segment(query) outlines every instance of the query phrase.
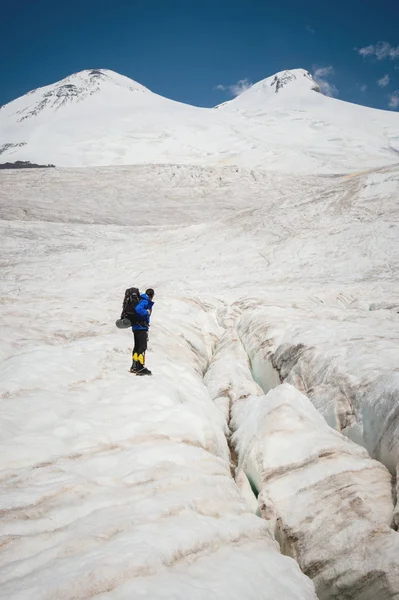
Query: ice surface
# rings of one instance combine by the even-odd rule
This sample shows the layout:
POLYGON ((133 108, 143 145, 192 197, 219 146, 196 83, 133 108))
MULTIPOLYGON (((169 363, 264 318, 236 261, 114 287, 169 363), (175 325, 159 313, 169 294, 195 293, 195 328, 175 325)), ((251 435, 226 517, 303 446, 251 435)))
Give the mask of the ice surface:
POLYGON ((314 580, 319 598, 351 598, 372 600, 376 598, 397 598, 399 593, 399 534, 390 529, 392 514, 391 478, 387 470, 379 463, 370 459, 366 451, 329 427, 307 398, 288 383, 271 390, 267 396, 250 397, 235 418, 236 431, 234 438, 239 458, 238 469, 243 469, 254 482, 258 490, 261 513, 265 519, 273 523, 283 552, 296 558, 303 571, 314 580))
POLYGON ((25 332, 32 342, 2 363, 1 384, 3 424, 1 432, 2 485, 0 498, 3 544, 0 573, 2 592, 6 598, 85 598, 89 596, 165 598, 202 598, 210 592, 219 598, 255 598, 263 586, 266 598, 315 598, 310 582, 301 574, 295 562, 281 555, 265 522, 251 514, 231 477, 224 419, 202 384, 202 373, 218 327, 216 321, 195 303, 174 301, 161 313, 173 320, 156 319, 150 348, 156 377, 145 381, 129 376, 127 347, 131 339, 109 329, 101 333, 101 324, 81 323, 90 330, 66 341, 59 330, 35 348, 32 340, 39 334, 46 339, 46 332, 25 332))
MULTIPOLYGON (((292 559, 283 555, 273 537, 273 519, 264 519, 264 495, 253 471, 234 473, 238 459, 231 438, 242 425, 249 396, 263 398, 263 390, 252 376, 273 388, 284 378, 307 395, 322 415, 312 412, 311 425, 326 432, 294 445, 293 461, 320 444, 335 442, 337 477, 351 478, 350 466, 358 466, 353 493, 364 497, 365 517, 359 518, 359 503, 347 514, 338 484, 322 502, 298 488, 296 478, 287 475, 285 488, 275 488, 277 508, 287 519, 294 491, 300 498, 293 513, 306 541, 313 530, 306 520, 307 501, 329 516, 335 537, 341 524, 353 547, 365 548, 367 569, 373 552, 381 573, 393 572, 381 578, 387 598, 394 598, 396 532, 389 528, 394 507, 386 492, 397 463, 398 433, 396 428, 398 320, 398 167, 377 169, 348 176, 327 177, 223 166, 145 165, 131 167, 0 172, 1 245, 0 344, 0 528, 1 534, 0 575, 2 594, 8 598, 188 598, 269 599, 315 598, 312 584, 292 559), (147 362, 154 375, 144 380, 130 376, 131 333, 114 328, 126 286, 155 287, 156 295, 147 362), (326 421, 365 446, 381 463, 372 462, 363 449, 328 428, 326 421), (370 501, 370 472, 375 474, 375 504, 370 501), (370 542, 370 523, 377 523, 375 540, 370 542), (346 514, 353 515, 353 527, 347 532, 346 514)), ((303 560, 316 560, 322 530, 301 548, 303 560)), ((344 587, 356 591, 357 561, 349 555, 344 587)), ((341 539, 326 547, 343 570, 334 550, 344 546, 341 539)), ((275 444, 290 447, 283 430, 275 444)), ((274 469, 286 455, 276 451, 274 469)), ((294 423, 295 410, 287 420, 294 423)))
POLYGON ((314 307, 311 312, 305 308, 289 311, 276 307, 261 307, 256 300, 257 308, 244 314, 238 328, 241 338, 252 361, 255 377, 266 391, 276 385, 276 380, 266 387, 270 380, 270 364, 279 380, 293 384, 307 395, 329 424, 366 448, 371 456, 381 461, 394 475, 398 472, 399 458, 399 431, 398 410, 399 378, 397 372, 399 325, 397 314, 389 311, 359 311, 354 308, 348 311, 330 307, 314 307))
MULTIPOLYGON (((323 418, 306 397, 289 384, 278 385, 265 397, 253 381, 247 355, 235 330, 234 322, 238 321, 240 330, 245 330, 236 307, 234 319, 224 323, 226 330, 206 374, 205 381, 217 405, 222 397, 227 399, 230 428, 234 433, 230 442, 235 451, 238 463, 236 481, 250 506, 272 524, 283 552, 297 559, 303 571, 315 581, 318 598, 397 598, 399 587, 398 574, 399 534, 389 529, 393 519, 392 484, 390 473, 378 462, 371 460, 366 451, 329 427, 323 418), (258 496, 259 510, 253 500, 258 496), (251 481, 252 491, 247 488, 251 481)), ((262 329, 247 329, 246 338, 250 339, 262 329)))
MULTIPOLYGON (((252 513, 231 476, 229 452, 226 439, 226 420, 207 392, 201 379, 221 331, 215 315, 222 303, 205 304, 190 298, 174 298, 160 291, 153 320, 148 361, 156 375, 144 381, 129 375, 131 334, 113 328, 114 315, 119 312, 124 282, 131 274, 128 258, 138 252, 145 238, 135 240, 130 229, 34 223, 3 222, 3 261, 7 261, 2 288, 2 356, 0 383, 2 417, 0 458, 2 481, 0 498, 2 546, 0 575, 2 592, 6 598, 85 598, 89 596, 113 597, 178 598, 258 598, 261 589, 265 598, 315 599, 312 583, 301 573, 295 561, 281 555, 267 524, 252 513), (116 266, 126 260, 122 274, 116 266), (129 239, 135 247, 129 254, 129 239)), ((144 269, 150 254, 150 245, 141 262, 144 269)))

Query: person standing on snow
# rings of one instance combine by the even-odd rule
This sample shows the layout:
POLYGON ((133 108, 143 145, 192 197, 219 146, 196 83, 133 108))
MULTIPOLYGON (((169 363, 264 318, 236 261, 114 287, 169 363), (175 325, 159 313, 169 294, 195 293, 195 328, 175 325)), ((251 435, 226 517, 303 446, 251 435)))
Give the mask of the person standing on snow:
POLYGON ((145 293, 140 295, 140 301, 135 308, 135 310, 138 316, 137 322, 132 325, 132 329, 134 337, 134 346, 132 354, 132 364, 130 372, 140 376, 145 375, 152 375, 151 371, 145 367, 145 353, 147 349, 148 334, 148 330, 150 323, 150 319, 154 303, 153 299, 155 294, 153 288, 148 288, 145 293))

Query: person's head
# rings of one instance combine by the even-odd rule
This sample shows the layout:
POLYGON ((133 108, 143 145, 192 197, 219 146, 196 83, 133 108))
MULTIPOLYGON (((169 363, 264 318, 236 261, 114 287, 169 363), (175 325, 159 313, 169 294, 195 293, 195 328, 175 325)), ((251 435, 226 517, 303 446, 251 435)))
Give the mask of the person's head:
POLYGON ((154 289, 150 288, 148 288, 145 293, 147 293, 145 294, 149 296, 148 297, 152 300, 155 294, 154 289))

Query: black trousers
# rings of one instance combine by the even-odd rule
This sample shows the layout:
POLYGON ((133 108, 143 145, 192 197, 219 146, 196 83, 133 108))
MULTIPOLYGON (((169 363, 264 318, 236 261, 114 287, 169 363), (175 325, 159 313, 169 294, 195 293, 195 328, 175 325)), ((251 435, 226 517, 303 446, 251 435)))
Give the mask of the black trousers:
POLYGON ((147 349, 148 331, 146 330, 133 330, 134 338, 134 346, 132 355, 133 359, 139 361, 142 365, 146 361, 144 356, 147 349))

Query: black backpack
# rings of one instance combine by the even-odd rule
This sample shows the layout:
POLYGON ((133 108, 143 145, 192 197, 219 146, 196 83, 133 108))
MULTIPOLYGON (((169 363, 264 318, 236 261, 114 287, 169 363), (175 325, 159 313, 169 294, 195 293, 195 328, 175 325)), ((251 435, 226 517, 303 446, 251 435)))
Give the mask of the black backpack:
POLYGON ((138 288, 133 287, 126 290, 122 308, 121 319, 128 318, 132 324, 137 323, 138 319, 138 316, 135 309, 140 301, 140 293, 138 288))

